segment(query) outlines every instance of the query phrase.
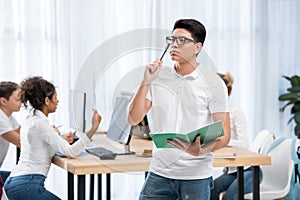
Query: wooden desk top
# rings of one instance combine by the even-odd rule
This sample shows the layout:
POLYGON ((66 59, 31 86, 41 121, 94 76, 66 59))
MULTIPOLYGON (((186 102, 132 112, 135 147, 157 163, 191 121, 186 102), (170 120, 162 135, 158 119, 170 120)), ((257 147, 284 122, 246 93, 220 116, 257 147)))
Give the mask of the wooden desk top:
MULTIPOLYGON (((54 156, 52 163, 72 173, 77 175, 92 174, 106 173, 129 172, 141 172, 148 171, 151 157, 141 157, 144 150, 152 150, 152 141, 133 137, 130 143, 132 151, 136 152, 136 155, 124 155, 118 156, 113 160, 101 160, 97 157, 92 155, 82 156, 72 159, 54 156)), ((245 166, 271 165, 271 158, 268 156, 255 153, 232 147, 225 147, 217 151, 218 156, 223 154, 234 153, 238 155, 234 158, 214 158, 213 163, 213 167, 245 166)), ((93 146, 102 146, 108 149, 113 150, 119 150, 124 148, 122 145, 114 141, 110 141, 104 134, 98 134, 93 136, 94 140, 92 143, 93 146)))
POLYGON ((256 153, 233 147, 225 147, 215 152, 218 156, 223 154, 228 155, 228 153, 232 154, 236 154, 236 158, 214 158, 213 162, 213 166, 216 167, 225 167, 244 166, 254 166, 267 165, 271 165, 271 157, 269 156, 256 153))

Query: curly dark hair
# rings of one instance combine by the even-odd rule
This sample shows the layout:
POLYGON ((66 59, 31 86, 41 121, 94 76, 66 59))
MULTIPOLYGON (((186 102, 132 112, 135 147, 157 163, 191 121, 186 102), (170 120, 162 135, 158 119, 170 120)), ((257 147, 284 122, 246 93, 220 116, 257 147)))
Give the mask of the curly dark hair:
POLYGON ((1 82, 0 83, 0 98, 2 97, 6 99, 6 100, 10 100, 9 99, 13 92, 20 88, 20 86, 16 83, 8 81, 3 81, 1 82))
POLYGON ((42 110, 42 109, 45 104, 45 98, 47 97, 51 100, 55 92, 55 86, 51 83, 41 77, 37 76, 33 77, 30 77, 26 79, 21 82, 21 101, 27 109, 28 105, 28 101, 34 109, 42 110))

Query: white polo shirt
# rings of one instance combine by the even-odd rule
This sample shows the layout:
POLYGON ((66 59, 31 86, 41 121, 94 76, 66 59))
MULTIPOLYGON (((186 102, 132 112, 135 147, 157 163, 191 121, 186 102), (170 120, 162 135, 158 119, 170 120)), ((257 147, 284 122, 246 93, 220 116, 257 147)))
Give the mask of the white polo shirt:
POLYGON ((16 119, 11 115, 8 117, 0 108, 0 168, 6 156, 9 146, 10 143, 3 138, 2 135, 3 134, 9 132, 7 131, 17 130, 19 127, 20 126, 16 119))
POLYGON ((33 174, 39 174, 47 176, 51 163, 52 158, 55 154, 56 151, 59 151, 66 155, 70 157, 76 157, 82 150, 90 141, 88 137, 84 134, 79 135, 80 139, 72 145, 71 145, 54 131, 53 127, 49 123, 48 118, 40 111, 36 109, 35 114, 32 111, 26 118, 21 128, 21 152, 20 159, 16 167, 12 171, 10 176, 13 177, 22 175, 33 174))
MULTIPOLYGON (((200 67, 196 68, 191 74, 182 76, 177 73, 174 68, 163 67, 160 72, 159 76, 152 82, 147 98, 152 101, 152 107, 148 113, 150 128, 151 132, 156 133, 165 132, 186 133, 197 129, 212 122, 211 113, 225 112, 229 112, 227 89, 224 83, 216 73, 200 67)), ((150 167, 150 171, 162 176, 175 179, 202 179, 212 176, 212 154, 196 157, 175 148, 167 148, 157 149, 154 144, 153 157, 150 167)))

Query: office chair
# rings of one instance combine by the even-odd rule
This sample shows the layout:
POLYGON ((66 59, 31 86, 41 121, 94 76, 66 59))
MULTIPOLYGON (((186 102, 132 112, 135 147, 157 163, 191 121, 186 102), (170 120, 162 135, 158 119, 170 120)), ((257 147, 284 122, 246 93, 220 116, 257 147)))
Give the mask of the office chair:
POLYGON ((263 129, 257 134, 252 144, 251 145, 250 150, 254 152, 262 154, 266 154, 266 151, 274 140, 275 140, 275 135, 271 132, 265 129, 263 129))
MULTIPOLYGON (((251 143, 250 148, 251 151, 262 154, 266 154, 266 152, 269 147, 273 142, 275 139, 275 135, 271 132, 265 129, 264 129, 259 132, 258 133, 255 138, 253 142, 251 143)), ((224 192, 220 194, 220 198, 221 200, 225 193, 225 192, 224 192)), ((247 169, 246 166, 244 170, 247 169)))
MULTIPOLYGON (((292 139, 288 138, 279 144, 267 154, 271 157, 272 164, 268 166, 261 166, 263 173, 263 179, 260 185, 260 199, 265 200, 279 199, 285 197, 289 191, 290 187, 290 180, 292 175, 293 165, 293 161, 291 155, 291 147, 292 139)), ((250 194, 245 194, 245 199, 252 199, 252 193, 248 193, 250 194)), ((297 142, 299 146, 299 139, 297 142)))

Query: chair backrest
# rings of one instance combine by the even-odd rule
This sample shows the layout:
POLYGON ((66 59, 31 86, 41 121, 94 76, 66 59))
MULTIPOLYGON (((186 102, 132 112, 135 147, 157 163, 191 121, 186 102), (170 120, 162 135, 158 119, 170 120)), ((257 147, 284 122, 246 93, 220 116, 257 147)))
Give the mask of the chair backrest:
MULTIPOLYGON (((293 138, 285 138, 279 137, 269 145, 265 145, 269 147, 266 151, 267 155, 271 157, 271 165, 264 166, 260 166, 263 174, 263 178, 260 187, 260 199, 278 199, 283 197, 289 193, 290 187, 291 177, 292 179, 293 165, 294 163, 292 159, 291 153, 293 138)), ((245 195, 245 199, 251 199, 253 198, 251 193, 245 195)))
POLYGON ((256 136, 253 142, 250 146, 251 151, 258 153, 260 153, 265 154, 267 149, 268 149, 270 145, 275 139, 275 135, 271 132, 265 129, 263 130, 261 130, 256 136))
POLYGON ((274 188, 280 189, 281 193, 287 194, 289 190, 293 167, 293 161, 291 155, 291 150, 292 140, 291 138, 287 138, 270 150, 268 154, 271 158, 272 165, 268 166, 261 166, 261 168, 263 172, 263 179, 261 185, 262 186, 274 186, 274 188))

